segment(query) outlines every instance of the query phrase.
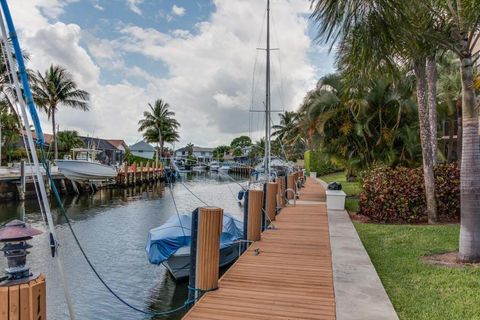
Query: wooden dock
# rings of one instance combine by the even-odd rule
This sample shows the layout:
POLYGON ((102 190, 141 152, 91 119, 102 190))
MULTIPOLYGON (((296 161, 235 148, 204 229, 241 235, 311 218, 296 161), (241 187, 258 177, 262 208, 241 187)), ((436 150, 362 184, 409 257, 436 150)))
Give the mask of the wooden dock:
POLYGON ((307 203, 283 208, 274 223, 276 229, 269 229, 262 233, 262 239, 252 244, 249 248, 225 274, 220 281, 218 290, 206 293, 183 318, 186 319, 335 319, 335 299, 334 295, 332 263, 326 208, 324 201, 326 192, 319 183, 308 177, 305 188, 301 189, 300 199, 307 203))

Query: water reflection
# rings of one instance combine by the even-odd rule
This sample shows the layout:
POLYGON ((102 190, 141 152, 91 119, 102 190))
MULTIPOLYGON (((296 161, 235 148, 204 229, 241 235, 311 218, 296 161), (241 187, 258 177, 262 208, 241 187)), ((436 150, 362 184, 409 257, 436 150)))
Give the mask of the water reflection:
MULTIPOLYGON (((165 310, 182 305, 187 296, 187 283, 176 284, 163 266, 155 266, 148 263, 144 249, 148 230, 165 222, 175 211, 169 189, 160 183, 154 185, 123 189, 104 189, 91 196, 74 196, 62 197, 76 232, 86 251, 99 272, 111 287, 130 303, 145 310, 165 310)), ((89 268, 75 244, 63 217, 58 214, 58 207, 54 205, 52 209, 58 235, 65 258, 64 264, 72 294, 78 319, 153 319, 123 306, 103 288, 89 268)), ((30 241, 34 246, 28 258, 32 271, 45 273, 47 277, 47 305, 48 319, 66 319, 67 315, 62 289, 54 262, 50 255, 48 243, 48 235, 44 233, 30 241)), ((235 198, 235 194, 241 188, 228 178, 217 174, 204 172, 183 175, 186 186, 208 204, 218 206, 235 215, 241 216, 242 211, 235 198)), ((28 201, 21 203, 0 203, 0 223, 25 216, 25 220, 45 232, 45 227, 36 201, 28 201)), ((179 182, 172 187, 180 212, 190 212, 202 204, 183 187, 179 182)), ((182 314, 176 314, 169 317, 158 317, 154 319, 178 319, 182 314)), ((5 260, 0 258, 0 269, 5 267, 5 260)))

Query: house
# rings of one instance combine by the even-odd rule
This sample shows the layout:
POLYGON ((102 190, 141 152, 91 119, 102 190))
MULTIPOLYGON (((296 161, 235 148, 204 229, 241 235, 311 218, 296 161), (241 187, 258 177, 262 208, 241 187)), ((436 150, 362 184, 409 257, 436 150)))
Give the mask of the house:
POLYGON ((135 156, 147 159, 153 159, 155 156, 155 151, 154 147, 142 140, 134 144, 129 147, 131 154, 135 156))
MULTIPOLYGON (((192 149, 192 155, 196 158, 198 162, 204 163, 208 163, 213 160, 213 152, 215 148, 209 148, 205 147, 193 146, 192 149)), ((182 147, 184 148, 177 149, 174 154, 176 160, 177 159, 186 159, 188 156, 188 148, 186 147, 182 147)))
POLYGON ((80 136, 84 143, 84 148, 95 149, 101 151, 97 155, 97 160, 106 164, 114 164, 119 165, 123 162, 125 155, 125 150, 117 148, 117 147, 109 142, 109 140, 105 139, 88 137, 80 136))
POLYGON ((123 151, 124 153, 128 150, 128 146, 125 142, 124 140, 114 139, 108 139, 107 141, 114 146, 119 150, 123 151))

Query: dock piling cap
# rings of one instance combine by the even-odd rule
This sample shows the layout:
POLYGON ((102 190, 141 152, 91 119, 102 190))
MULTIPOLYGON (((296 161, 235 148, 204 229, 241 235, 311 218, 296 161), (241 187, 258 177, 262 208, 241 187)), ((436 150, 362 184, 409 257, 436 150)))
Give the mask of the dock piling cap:
POLYGON ((34 236, 38 235, 42 233, 42 231, 32 227, 24 222, 16 219, 8 223, 0 229, 0 242, 19 241, 23 240, 27 240, 34 236))

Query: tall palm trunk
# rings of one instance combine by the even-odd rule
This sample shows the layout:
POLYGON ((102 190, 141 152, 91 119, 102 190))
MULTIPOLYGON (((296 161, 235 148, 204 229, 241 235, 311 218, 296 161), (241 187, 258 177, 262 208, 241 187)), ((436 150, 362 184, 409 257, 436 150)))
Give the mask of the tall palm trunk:
POLYGON ((430 125, 431 141, 431 145, 432 159, 433 165, 437 165, 437 112, 436 107, 437 85, 437 81, 438 77, 436 60, 434 56, 429 56, 426 60, 426 73, 428 89, 428 113, 430 125))
POLYGON ((55 110, 56 109, 52 108, 51 116, 52 124, 52 131, 54 146, 54 158, 55 160, 58 159, 58 146, 56 134, 56 125, 55 114, 55 110))
POLYGON ((473 85, 473 68, 471 54, 469 51, 461 59, 461 76, 463 97, 462 98, 462 120, 463 128, 462 147, 460 184, 461 202, 461 222, 459 252, 459 259, 468 262, 480 261, 480 150, 479 127, 479 117, 475 105, 475 93, 473 85))
POLYGON ((435 180, 433 167, 434 167, 431 142, 432 138, 430 120, 427 99, 427 91, 426 68, 425 60, 423 59, 416 62, 414 68, 416 78, 417 98, 419 121, 421 146, 422 150, 424 179, 427 210, 427 214, 429 223, 437 223, 437 209, 435 193, 435 180))
POLYGON ((462 117, 462 99, 458 99, 456 103, 457 117, 457 160, 459 167, 461 164, 462 145, 463 143, 462 138, 463 134, 462 123, 463 122, 462 117))

